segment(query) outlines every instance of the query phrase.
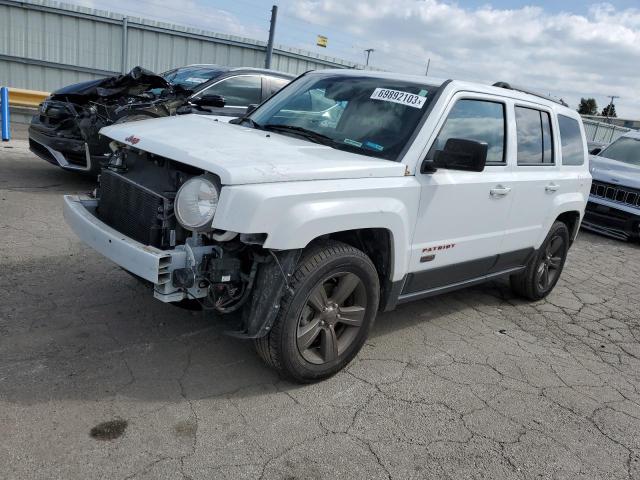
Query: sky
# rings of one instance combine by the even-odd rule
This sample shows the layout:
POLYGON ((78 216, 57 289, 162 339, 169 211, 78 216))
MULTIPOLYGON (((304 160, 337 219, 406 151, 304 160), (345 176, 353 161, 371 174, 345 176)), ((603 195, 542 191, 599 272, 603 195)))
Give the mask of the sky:
POLYGON ((386 70, 424 75, 430 58, 429 76, 491 83, 505 81, 565 99, 574 108, 582 97, 595 97, 600 109, 610 102, 608 96, 616 95, 616 110, 619 117, 640 119, 640 0, 612 0, 605 3, 573 0, 529 2, 520 0, 470 0, 457 2, 442 0, 183 0, 65 0, 70 3, 192 26, 211 31, 267 40, 271 5, 277 4, 279 8, 275 42, 357 62, 364 63, 364 49, 374 48, 369 63, 374 67, 386 70), (317 34, 328 37, 328 48, 316 47, 317 34))

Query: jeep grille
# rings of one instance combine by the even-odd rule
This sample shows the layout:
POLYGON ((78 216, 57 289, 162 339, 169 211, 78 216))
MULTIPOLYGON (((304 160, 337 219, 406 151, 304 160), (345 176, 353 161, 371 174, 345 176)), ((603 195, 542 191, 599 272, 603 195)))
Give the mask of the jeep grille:
POLYGON ((620 187, 620 186, 604 182, 597 181, 593 180, 591 187, 591 195, 595 197, 605 199, 630 206, 635 208, 640 207, 640 190, 633 189, 628 187, 620 187))

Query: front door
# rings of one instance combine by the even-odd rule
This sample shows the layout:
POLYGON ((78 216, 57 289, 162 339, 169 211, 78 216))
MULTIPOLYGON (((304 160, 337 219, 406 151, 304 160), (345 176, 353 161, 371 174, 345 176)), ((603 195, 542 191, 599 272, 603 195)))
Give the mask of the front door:
MULTIPOLYGON (((512 168, 507 160, 507 139, 506 104, 498 97, 489 99, 486 95, 458 94, 452 101, 441 128, 427 155, 427 159, 432 159, 435 151, 442 148, 450 137, 486 142, 488 146, 487 166, 483 172, 474 172, 440 169, 433 173, 423 174, 417 173, 421 186, 421 193, 419 210, 412 248, 410 272, 402 291, 403 296, 419 295, 429 291, 436 291, 487 275, 502 268, 498 261, 498 255, 503 252, 503 243, 512 201, 512 168)), ((508 263, 510 258, 502 258, 508 263)))

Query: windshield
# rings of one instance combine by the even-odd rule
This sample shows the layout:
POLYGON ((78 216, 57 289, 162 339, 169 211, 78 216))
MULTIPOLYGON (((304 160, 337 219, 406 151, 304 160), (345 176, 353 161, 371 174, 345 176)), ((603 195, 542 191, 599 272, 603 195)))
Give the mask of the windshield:
POLYGON ((257 128, 271 129, 283 134, 299 136, 340 149, 389 160, 397 160, 419 123, 438 88, 435 86, 393 79, 336 75, 309 74, 285 88, 253 113, 247 123, 257 128))
POLYGON ((600 156, 633 165, 640 166, 640 138, 626 137, 620 137, 600 153, 600 156))
POLYGON ((166 72, 161 75, 166 80, 173 85, 177 85, 187 90, 194 90, 200 85, 224 73, 224 70, 221 69, 214 66, 209 67, 201 66, 190 66, 180 68, 166 72))

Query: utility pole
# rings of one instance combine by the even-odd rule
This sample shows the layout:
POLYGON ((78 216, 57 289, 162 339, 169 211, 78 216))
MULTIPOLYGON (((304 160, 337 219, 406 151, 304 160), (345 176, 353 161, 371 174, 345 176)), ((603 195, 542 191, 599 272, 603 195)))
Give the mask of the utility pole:
POLYGON ((366 54, 366 61, 365 66, 368 66, 369 64, 370 54, 375 51, 374 49, 370 48, 369 49, 365 49, 364 51, 366 54))
POLYGON ((608 123, 611 123, 610 119, 610 115, 614 100, 615 99, 621 97, 612 95, 610 98, 611 99, 609 105, 607 109, 607 113, 606 118, 608 123))
POLYGON ((128 65, 127 61, 128 57, 128 18, 125 16, 122 21, 122 38, 121 61, 121 73, 126 74, 128 65))
POLYGON ((275 33, 277 15, 278 9, 277 5, 273 5, 271 12, 271 17, 269 33, 269 37, 266 51, 265 64, 265 68, 267 69, 271 68, 271 63, 273 48, 275 33))
POLYGON ((428 62, 427 64, 425 76, 428 76, 429 69, 430 63, 430 58, 428 58, 428 62))

